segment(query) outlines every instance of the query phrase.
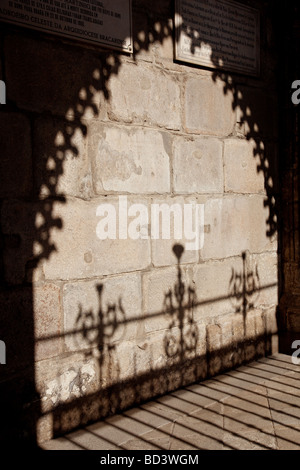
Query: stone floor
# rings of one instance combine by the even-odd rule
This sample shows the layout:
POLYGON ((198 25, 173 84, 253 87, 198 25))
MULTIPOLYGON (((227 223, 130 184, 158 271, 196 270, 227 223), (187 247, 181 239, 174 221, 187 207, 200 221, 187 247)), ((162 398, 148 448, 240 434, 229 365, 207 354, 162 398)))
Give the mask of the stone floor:
POLYGON ((141 450, 223 450, 227 449, 254 450, 262 449, 300 450, 300 365, 294 365, 289 356, 278 354, 257 361, 200 383, 192 385, 110 418, 59 438, 43 443, 42 448, 52 450, 141 450))

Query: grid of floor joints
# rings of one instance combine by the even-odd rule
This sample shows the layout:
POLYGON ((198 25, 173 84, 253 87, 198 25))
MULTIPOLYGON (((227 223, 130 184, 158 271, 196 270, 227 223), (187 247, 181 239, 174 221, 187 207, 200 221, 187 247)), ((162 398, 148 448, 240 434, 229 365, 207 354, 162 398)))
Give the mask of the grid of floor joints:
POLYGON ((236 449, 241 450, 300 450, 300 366, 293 364, 289 356, 276 354, 202 382, 184 388, 100 422, 87 426, 82 429, 43 443, 40 447, 50 450, 197 450, 203 449, 210 450, 236 449))

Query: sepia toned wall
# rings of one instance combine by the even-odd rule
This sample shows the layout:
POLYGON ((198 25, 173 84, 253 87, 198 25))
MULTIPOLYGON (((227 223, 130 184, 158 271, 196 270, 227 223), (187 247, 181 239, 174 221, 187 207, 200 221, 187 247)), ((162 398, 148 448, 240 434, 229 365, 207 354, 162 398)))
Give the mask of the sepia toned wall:
POLYGON ((33 436, 41 441, 153 397, 276 351, 278 347, 277 324, 279 253, 277 230, 278 200, 278 127, 277 52, 272 9, 267 2, 250 2, 261 11, 261 75, 257 78, 207 69, 174 61, 173 24, 174 3, 168 0, 149 2, 133 1, 134 55, 129 55, 3 24, 0 33, 0 79, 6 82, 6 105, 0 107, 0 193, 2 257, 0 267, 3 280, 0 293, 2 309, 1 340, 5 341, 7 361, 2 377, 2 388, 8 397, 6 421, 21 438, 33 436), (108 203, 118 208, 118 196, 127 195, 129 204, 204 204, 204 245, 199 251, 181 250, 182 240, 100 240, 96 234, 98 205, 108 203))

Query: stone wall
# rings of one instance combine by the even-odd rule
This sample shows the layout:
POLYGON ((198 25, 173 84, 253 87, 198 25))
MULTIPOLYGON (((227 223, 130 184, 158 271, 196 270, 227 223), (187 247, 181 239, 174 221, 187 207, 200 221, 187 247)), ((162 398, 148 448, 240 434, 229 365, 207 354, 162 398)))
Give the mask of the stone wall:
POLYGON ((173 8, 171 0, 148 2, 133 1, 134 54, 130 56, 2 24, 0 36, 0 77, 7 86, 7 104, 0 109, 0 173, 1 243, 3 254, 0 267, 3 280, 1 292, 3 310, 0 339, 6 342, 8 360, 3 373, 3 389, 8 395, 6 424, 23 437, 35 436, 40 441, 145 400, 277 350, 276 308, 278 301, 277 183, 278 151, 276 69, 276 45, 271 16, 273 10, 260 1, 250 3, 261 10, 261 77, 254 78, 177 63, 173 58, 172 20, 173 8), (110 203, 118 210, 119 196, 127 196, 128 205, 141 204, 149 208, 154 204, 204 204, 204 244, 200 250, 182 250, 186 240, 140 238, 134 239, 100 240, 96 235, 98 205, 110 203))

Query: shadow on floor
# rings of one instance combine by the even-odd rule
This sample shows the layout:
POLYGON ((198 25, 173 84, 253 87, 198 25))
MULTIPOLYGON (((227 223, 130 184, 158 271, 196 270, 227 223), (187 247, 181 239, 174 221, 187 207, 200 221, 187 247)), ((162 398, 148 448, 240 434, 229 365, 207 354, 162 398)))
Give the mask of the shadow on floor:
POLYGON ((235 449, 244 450, 300 450, 300 407, 299 386, 300 371, 298 366, 293 364, 289 358, 281 354, 277 354, 215 377, 198 384, 191 385, 115 416, 43 444, 41 448, 51 450, 59 449, 72 450, 198 450, 204 449, 215 450, 235 449))

